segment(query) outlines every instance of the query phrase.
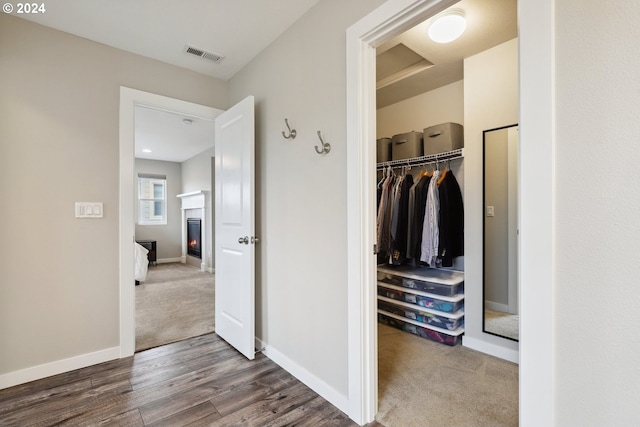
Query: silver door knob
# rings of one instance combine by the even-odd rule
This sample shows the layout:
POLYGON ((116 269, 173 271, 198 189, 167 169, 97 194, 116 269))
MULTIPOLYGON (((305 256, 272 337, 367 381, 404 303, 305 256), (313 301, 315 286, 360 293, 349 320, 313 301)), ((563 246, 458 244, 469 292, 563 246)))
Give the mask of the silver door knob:
POLYGON ((252 244, 257 243, 259 243, 259 238, 254 236, 252 237, 251 238, 251 242, 252 244))
POLYGON ((249 237, 247 236, 243 236, 245 237, 241 237, 238 239, 238 243, 243 244, 248 244, 249 242, 249 237))

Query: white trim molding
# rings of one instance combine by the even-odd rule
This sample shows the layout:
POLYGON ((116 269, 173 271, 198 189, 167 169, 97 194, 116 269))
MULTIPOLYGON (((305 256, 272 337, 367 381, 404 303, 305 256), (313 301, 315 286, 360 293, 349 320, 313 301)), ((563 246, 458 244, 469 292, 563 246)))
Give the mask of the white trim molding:
POLYGON ((133 355, 135 350, 135 300, 134 277, 134 258, 135 210, 134 136, 135 126, 135 106, 141 106, 162 111, 173 112, 207 120, 213 120, 224 111, 218 109, 151 93, 120 86, 119 149, 120 160, 119 195, 119 257, 120 261, 119 278, 120 300, 120 357, 125 357, 133 355))
POLYGON ((454 4, 458 0, 393 0, 385 3, 347 29, 346 49, 347 53, 346 79, 347 95, 347 142, 347 163, 349 167, 347 171, 348 279, 348 325, 349 416, 359 424, 365 424, 374 420, 377 409, 377 327, 375 285, 375 256, 373 252, 375 221, 375 190, 370 183, 375 181, 375 147, 370 142, 376 139, 375 55, 377 46, 454 4))
POLYGON ((55 375, 116 359, 120 357, 120 350, 118 346, 106 349, 40 365, 0 375, 0 389, 6 388, 55 375))
POLYGON ((519 154, 520 192, 518 211, 520 215, 519 253, 520 341, 519 400, 520 427, 554 426, 554 350, 554 295, 555 173, 555 0, 518 0, 520 108, 519 131, 519 154))
MULTIPOLYGON (((554 181, 554 0, 518 0, 520 75, 520 207, 520 341, 520 426, 553 425, 554 379, 553 291, 554 181)), ((375 197, 371 183, 374 179, 375 147, 369 142, 375 140, 375 47, 456 2, 452 0, 389 0, 347 30, 347 151, 348 298, 349 376, 349 416, 361 425, 370 422, 375 418, 377 401, 377 354, 374 283, 375 261, 373 254, 375 210, 375 197)))
POLYGON ((519 361, 519 353, 517 343, 514 343, 514 349, 505 347, 504 345, 497 345, 484 340, 480 340, 466 335, 462 337, 464 346, 471 349, 503 359, 517 364, 519 361))
POLYGON ((298 364, 276 349, 267 345, 256 337, 256 348, 261 350, 264 355, 291 374, 319 395, 348 415, 349 407, 349 402, 346 396, 338 392, 333 388, 309 371, 298 364))

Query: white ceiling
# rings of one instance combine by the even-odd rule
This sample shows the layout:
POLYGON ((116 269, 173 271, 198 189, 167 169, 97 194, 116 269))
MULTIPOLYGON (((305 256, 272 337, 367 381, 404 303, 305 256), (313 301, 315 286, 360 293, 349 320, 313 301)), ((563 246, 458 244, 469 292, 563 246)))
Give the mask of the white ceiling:
POLYGON ((451 7, 464 10, 467 28, 460 38, 448 44, 441 44, 431 41, 427 34, 431 19, 424 22, 380 46, 377 50, 377 61, 378 81, 386 77, 388 81, 404 74, 404 78, 377 90, 377 106, 380 108, 463 79, 463 63, 464 59, 507 41, 517 37, 517 0, 462 0, 451 7), (416 55, 411 55, 405 48, 412 50, 416 55), (422 71, 418 61, 423 61, 422 71), (434 64, 427 69, 428 62, 434 64))
MULTIPOLYGON (((46 3, 46 13, 16 16, 87 39, 214 77, 227 80, 241 69, 320 0, 192 0, 185 1, 167 0, 56 0, 46 3), (222 61, 215 63, 184 52, 187 45, 224 56, 222 61)), ((135 136, 136 158, 182 162, 213 146, 214 123, 194 118, 191 126, 186 126, 181 122, 185 116, 139 107, 136 111, 135 136), (152 153, 142 153, 145 148, 151 149, 152 153)))
MULTIPOLYGON (((214 77, 227 80, 241 69, 319 1, 314 0, 81 0, 57 0, 46 3, 46 13, 16 16, 87 39, 214 77), (187 45, 224 56, 223 60, 217 63, 183 52, 187 45)), ((467 29, 461 38, 449 44, 441 45, 430 41, 426 36, 429 20, 378 47, 379 78, 388 77, 386 86, 376 91, 379 108, 462 79, 464 58, 480 52, 517 36, 516 0, 462 0, 453 7, 464 9, 468 23, 467 29), (426 61, 435 64, 418 72, 415 61, 426 61)), ((182 115, 141 108, 136 111, 136 157, 181 162, 213 146, 213 123, 195 119, 191 126, 182 125, 182 115), (143 148, 150 148, 153 153, 141 153, 143 148)))
POLYGON ((162 61, 225 80, 230 78, 241 69, 320 0, 193 0, 55 0, 46 3, 46 12, 39 14, 23 14, 15 16, 110 46, 162 61), (216 63, 183 52, 187 44, 225 57, 221 62, 216 63))
POLYGON ((214 122, 198 118, 191 117, 180 114, 137 106, 135 110, 135 157, 138 158, 177 162, 182 162, 214 146, 214 122), (184 119, 191 120, 191 124, 184 124, 184 119), (152 152, 142 152, 146 149, 152 152))

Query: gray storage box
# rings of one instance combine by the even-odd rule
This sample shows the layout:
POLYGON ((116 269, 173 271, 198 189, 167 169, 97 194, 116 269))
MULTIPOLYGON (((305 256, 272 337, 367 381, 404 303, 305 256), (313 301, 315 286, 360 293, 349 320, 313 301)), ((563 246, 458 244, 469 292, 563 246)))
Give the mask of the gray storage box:
POLYGON ((425 128, 423 133, 424 155, 436 154, 463 148, 464 146, 464 141, 463 126, 459 124, 449 122, 425 128))
POLYGON ((391 160, 391 138, 381 138, 376 141, 377 148, 376 155, 376 163, 386 162, 391 160))
POLYGON ((392 138, 392 160, 401 160, 415 157, 419 157, 423 155, 423 142, 422 144, 423 133, 413 131, 413 132, 395 135, 392 138))

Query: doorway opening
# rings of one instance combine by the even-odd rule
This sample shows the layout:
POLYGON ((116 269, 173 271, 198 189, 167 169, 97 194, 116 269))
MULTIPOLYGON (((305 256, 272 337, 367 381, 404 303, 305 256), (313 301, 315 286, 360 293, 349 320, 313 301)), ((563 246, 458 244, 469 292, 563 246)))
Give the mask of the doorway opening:
MULTIPOLYGON (((520 167, 521 199, 520 220, 520 352, 520 418, 539 425, 552 423, 553 391, 553 313, 551 305, 539 305, 553 299, 553 143, 554 139, 552 113, 553 107, 553 2, 520 0, 518 4, 519 55, 520 167), (544 169, 545 179, 540 180, 540 168, 544 169), (541 308, 545 312, 542 322, 538 312, 541 308)), ((370 184, 375 180, 375 150, 371 141, 375 141, 375 74, 371 68, 375 61, 375 48, 391 37, 452 5, 455 1, 424 1, 415 2, 388 2, 347 29, 347 139, 353 143, 347 145, 348 173, 348 251, 349 345, 349 394, 352 418, 361 423, 373 421, 377 407, 377 360, 374 356, 377 346, 375 306, 376 300, 370 285, 375 283, 374 228, 375 218, 372 214, 376 196, 370 184)), ((480 303, 475 314, 480 319, 482 309, 480 303)))
MULTIPOLYGON (((180 115, 211 122, 223 111, 217 109, 129 88, 121 87, 120 96, 120 205, 119 219, 120 229, 120 350, 121 357, 131 356, 135 352, 136 344, 135 311, 136 311, 135 296, 136 291, 130 282, 134 274, 134 257, 135 221, 136 180, 135 175, 135 140, 136 110, 140 108, 180 115)), ((203 220, 212 225, 212 216, 210 208, 209 213, 203 220)), ((211 177, 205 177, 202 182, 211 182, 211 177)), ((186 229, 186 223, 176 227, 186 229)), ((205 242, 213 240, 213 233, 205 242)), ((205 229, 213 230, 213 226, 205 229)), ((212 163, 207 159, 207 164, 212 163)))
MULTIPOLYGON (((482 385, 486 356, 474 353, 459 344, 468 326, 474 333, 483 326, 473 315, 469 320, 466 311, 470 303, 482 308, 482 302, 473 294, 466 298, 468 284, 471 294, 481 281, 473 267, 474 259, 482 259, 482 253, 472 243, 464 252, 456 250, 455 241, 440 241, 440 248, 424 268, 426 257, 420 258, 420 243, 416 250, 406 230, 421 228, 409 219, 409 212, 418 214, 421 210, 426 224, 424 196, 427 186, 422 184, 441 174, 461 189, 461 206, 453 205, 450 190, 443 191, 443 186, 433 186, 436 196, 440 188, 440 210, 436 209, 436 223, 441 229, 440 237, 452 236, 462 227, 472 242, 483 230, 472 221, 451 228, 457 218, 467 217, 476 213, 475 184, 478 162, 481 158, 482 128, 494 126, 482 112, 476 112, 479 86, 504 85, 508 98, 496 90, 492 99, 485 99, 481 108, 493 111, 489 120, 504 120, 506 125, 517 119, 517 67, 509 66, 507 71, 514 75, 507 81, 493 82, 484 75, 485 68, 502 68, 502 61, 517 64, 517 32, 516 1, 491 1, 461 0, 452 7, 463 12, 469 21, 466 31, 459 39, 444 46, 428 40, 427 34, 433 19, 429 19, 378 45, 376 49, 376 129, 378 173, 376 180, 379 201, 382 187, 391 182, 395 184, 386 195, 393 200, 391 238, 392 259, 378 260, 376 292, 378 323, 378 421, 391 424, 410 424, 410 417, 429 407, 422 415, 437 424, 446 422, 448 414, 437 412, 456 399, 452 395, 441 402, 448 390, 459 396, 482 385), (445 374, 455 371, 455 360, 459 357, 474 361, 454 380, 445 374), (464 153, 450 161, 431 161, 430 155, 445 155, 463 146, 464 153), (502 103, 510 106, 511 115, 500 118, 491 103, 502 103), (406 389, 421 389, 424 393, 420 399, 412 400, 406 389), (410 187, 421 204, 415 207, 410 205, 410 187), (470 277, 467 281, 465 257, 470 261, 470 277), (381 177, 380 165, 391 166, 384 174, 387 178, 381 177), (443 284, 423 289, 417 286, 436 283, 443 284), (396 369, 398 365, 407 366, 411 373, 396 369), (416 337, 430 338, 429 344, 416 337), (491 53, 496 49, 501 50, 499 55, 491 53), (441 348, 447 343, 453 348, 441 348)), ((466 416, 478 422, 496 425, 513 425, 518 420, 517 367, 514 363, 495 361, 496 370, 513 379, 501 389, 509 391, 502 395, 497 392, 483 393, 487 398, 482 405, 494 418, 479 420, 480 414, 472 414, 477 393, 464 398, 469 404, 449 419, 454 424, 468 424, 466 416), (492 407, 505 409, 493 412, 492 407)), ((377 229, 378 251, 384 251, 386 229, 377 229)), ((385 217, 384 204, 378 204, 377 225, 385 217)))

